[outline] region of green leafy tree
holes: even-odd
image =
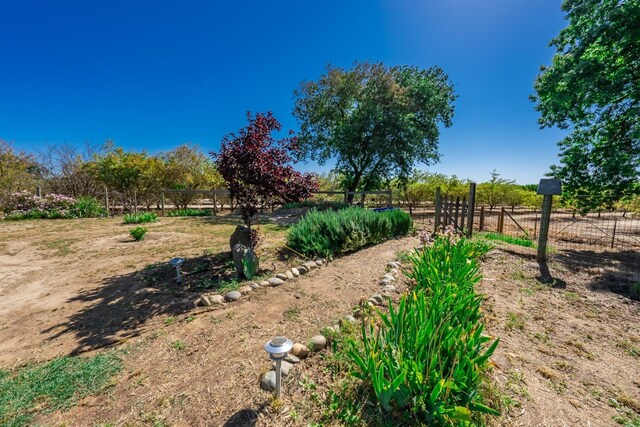
[[[0,193],[5,193],[18,192],[28,190],[32,190],[36,183],[36,175],[38,175],[39,166],[31,154],[19,150],[15,150],[10,142],[0,139]]]
[[[565,0],[562,6],[569,24],[550,44],[557,49],[550,66],[543,66],[534,86],[536,93],[532,98],[540,115],[539,122],[542,127],[556,126],[572,130],[567,137],[559,142],[561,160],[559,165],[552,166],[550,175],[563,179],[565,195],[577,209],[584,211],[611,206],[617,200],[637,194],[640,165],[640,2],[636,0]]]
[[[323,164],[330,159],[336,159],[335,171],[341,173],[346,191],[368,190],[380,185],[383,180],[396,176],[408,176],[417,161],[428,165],[438,160],[438,143],[441,125],[448,127],[452,125],[454,92],[446,74],[438,66],[425,70],[416,67],[402,66],[388,67],[381,63],[357,63],[349,70],[331,67],[316,81],[304,81],[294,93],[296,99],[293,113],[300,123],[301,130],[298,142],[300,158],[309,158]]]
[[[499,173],[495,169],[491,173],[491,179],[487,182],[480,183],[477,187],[477,199],[480,204],[488,204],[491,212],[496,206],[507,204],[508,198],[508,192],[510,191],[511,187],[515,185],[513,180],[509,180],[504,178],[501,178]]]

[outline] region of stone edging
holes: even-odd
[[[346,316],[340,320],[340,324],[324,327],[320,333],[310,338],[309,343],[309,347],[299,342],[295,342],[291,350],[285,359],[281,363],[281,371],[282,377],[288,376],[295,364],[299,363],[310,355],[318,352],[324,349],[331,340],[334,334],[340,332],[340,326],[348,322],[354,324],[359,322],[356,317],[360,317],[360,309],[356,308],[353,314]],[[388,296],[392,293],[397,292],[397,286],[393,284],[398,278],[402,264],[398,261],[392,261],[387,264],[388,271],[379,282],[382,287],[382,295],[376,294],[370,297],[366,302],[371,306],[382,306],[384,303],[383,295]],[[260,380],[260,388],[270,392],[275,390],[276,375],[275,370],[275,362],[272,362],[271,369],[263,375]]]
[[[220,305],[237,301],[254,290],[264,287],[276,287],[282,285],[287,281],[308,273],[312,270],[325,264],[325,259],[317,259],[319,260],[306,262],[297,267],[291,268],[283,273],[279,273],[272,277],[259,283],[255,282],[241,287],[237,290],[227,292],[224,296],[220,294],[204,295],[197,300],[196,304],[202,306],[211,306]]]

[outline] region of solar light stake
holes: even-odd
[[[281,363],[287,356],[293,345],[292,341],[284,337],[276,337],[264,344],[264,348],[269,355],[271,360],[276,361],[276,368],[275,372],[276,376],[276,398],[279,399],[281,392]]]
[[[176,279],[177,283],[181,283],[182,281],[182,276],[180,270],[180,265],[184,262],[184,258],[176,257],[178,258],[174,258],[169,261],[169,264],[175,267],[176,269]]]

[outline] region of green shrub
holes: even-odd
[[[134,224],[154,222],[157,220],[157,214],[150,212],[142,212],[144,213],[132,214],[124,214],[124,224]]]
[[[412,228],[412,220],[408,214],[400,210],[392,210],[379,213],[359,208],[354,207],[337,211],[326,211],[320,212],[314,209],[308,213],[296,224],[289,229],[287,240],[287,246],[292,249],[308,256],[332,256],[357,250],[367,245],[380,243],[393,237],[406,235]]]
[[[140,227],[136,227],[131,230],[130,229],[130,234],[134,239],[136,241],[140,241],[144,239],[146,232],[147,234],[147,229],[139,226]]]
[[[390,302],[388,314],[377,311],[372,322],[362,322],[361,342],[352,342],[349,354],[359,369],[353,374],[362,380],[365,387],[369,385],[383,412],[398,411],[403,421],[415,425],[463,425],[477,420],[480,413],[499,414],[483,404],[480,392],[482,375],[488,366],[488,360],[498,344],[498,339],[488,346],[490,338],[483,334],[480,309],[482,297],[475,294],[473,287],[480,279],[477,257],[481,255],[474,244],[464,239],[456,242],[440,237],[431,246],[416,252],[411,258],[412,269],[407,274],[415,283],[415,290],[401,298],[397,310]]]
[[[178,217],[199,216],[209,216],[213,215],[213,211],[210,209],[198,209],[188,208],[186,209],[179,209],[171,211],[167,211],[166,216],[171,217]]]
[[[69,212],[71,217],[82,218],[92,218],[104,216],[106,212],[104,209],[96,199],[92,197],[80,197],[71,207]]]

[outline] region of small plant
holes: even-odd
[[[522,318],[520,314],[513,312],[508,312],[507,315],[507,320],[505,326],[505,328],[509,330],[513,329],[524,330],[525,326],[525,322]]]
[[[143,240],[147,232],[147,229],[139,226],[132,229],[130,232],[131,237],[136,241],[140,241]]]
[[[209,216],[213,215],[213,211],[210,209],[198,209],[188,208],[186,209],[179,209],[171,211],[167,211],[166,214],[167,217],[181,217],[202,216]]]
[[[71,217],[84,218],[92,218],[104,216],[106,214],[105,209],[101,207],[99,201],[92,197],[80,197],[71,207],[69,212]]]
[[[171,343],[171,348],[175,350],[182,351],[182,350],[186,349],[186,344],[183,342],[179,340],[177,340]]]
[[[148,223],[157,221],[157,215],[152,212],[142,212],[144,213],[132,214],[124,214],[124,224],[133,224]]]

